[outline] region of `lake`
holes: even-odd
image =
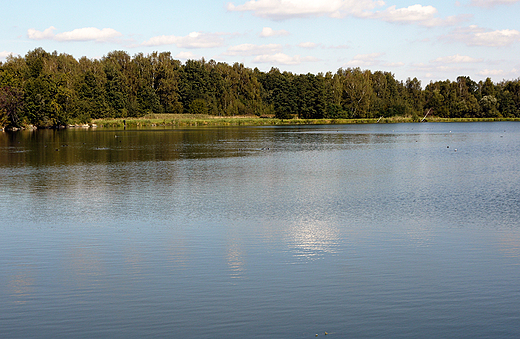
[[[0,133],[0,338],[294,338],[393,338],[519,338],[520,330],[520,122],[495,122],[491,123],[444,123],[261,127],[238,127],[132,130],[48,130]]]

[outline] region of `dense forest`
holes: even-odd
[[[93,119],[139,117],[151,113],[183,113],[228,116],[242,115],[273,116],[283,119],[295,118],[372,118],[398,116],[406,116],[418,119],[427,113],[443,118],[478,117],[520,117],[520,79],[495,83],[488,79],[476,82],[465,75],[454,80],[431,82],[423,88],[416,78],[399,81],[389,72],[362,70],[358,68],[339,69],[336,73],[294,74],[273,68],[268,72],[248,68],[238,62],[232,65],[211,60],[187,60],[184,64],[172,58],[170,52],[130,55],[123,51],[112,51],[99,60],[84,57],[78,60],[68,54],[48,53],[40,47],[27,53],[24,57],[10,55],[4,63],[0,63],[0,127],[30,125],[46,127],[89,122]]]

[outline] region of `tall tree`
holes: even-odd
[[[197,99],[205,100],[207,97],[208,74],[205,67],[205,59],[199,60],[187,60],[181,72],[181,80],[179,88],[183,107],[189,108],[192,102]]]
[[[349,112],[349,117],[354,118],[365,118],[370,117],[370,113],[371,99],[373,90],[371,82],[371,71],[363,71],[358,68],[353,69],[349,68],[347,70],[339,69],[337,74],[341,77],[341,81],[343,85],[342,105],[345,111]]]
[[[22,112],[23,106],[23,102],[24,94],[22,90],[14,87],[4,86],[6,87],[0,87],[0,127],[9,126],[14,126],[18,127],[20,124],[20,116]]]
[[[183,107],[180,101],[179,84],[181,63],[177,60],[172,59],[170,52],[165,52],[158,54],[153,54],[156,59],[155,66],[155,72],[154,87],[159,99],[159,101],[162,107],[162,111],[169,113],[183,113]]]

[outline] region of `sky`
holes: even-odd
[[[244,0],[219,1],[193,0],[173,1],[157,0],[150,2],[131,0],[120,1],[100,0],[81,1],[73,0],[17,0],[3,5],[0,26],[0,61],[5,62],[9,55],[22,56],[40,46],[47,51],[69,54],[78,59],[84,56],[98,59],[112,51],[123,50],[132,56],[139,53],[170,52],[174,58],[184,62],[188,59],[203,59],[232,64],[239,62],[247,67],[268,71],[273,67],[298,74],[335,72],[340,68],[359,68],[393,73],[398,80],[417,77],[425,87],[430,81],[447,80],[455,81],[458,76],[470,76],[475,82],[489,77],[495,82],[518,79],[520,72],[520,0],[403,1],[399,0]]]

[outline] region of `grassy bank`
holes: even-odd
[[[268,118],[253,117],[249,116],[221,117],[205,115],[173,114],[153,114],[142,118],[110,119],[98,119],[93,121],[98,127],[117,128],[121,128],[125,127],[130,128],[157,127],[178,127],[201,126],[265,126],[288,125],[337,124],[358,124],[381,123],[404,123],[421,122],[415,117],[398,117],[366,119],[292,119],[282,120],[268,117]],[[520,118],[445,118],[429,117],[424,122],[466,122],[489,121],[520,121]]]

